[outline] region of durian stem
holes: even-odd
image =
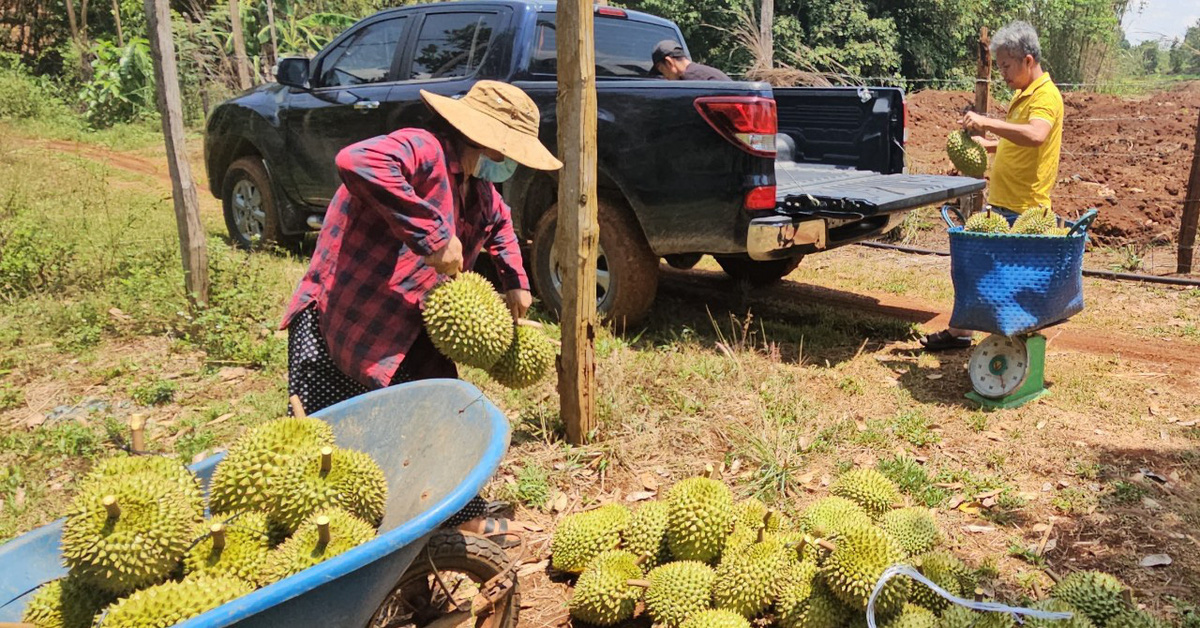
[[[324,547],[328,545],[331,539],[330,528],[330,520],[328,516],[321,516],[316,519],[316,524],[318,532],[318,546],[323,549]]]
[[[321,458],[320,463],[320,474],[327,474],[331,470],[332,462],[332,455],[333,451],[331,447],[325,446],[320,451]]]
[[[121,508],[117,502],[117,498],[113,495],[108,495],[103,498],[101,502],[107,511],[108,519],[118,519],[121,514]]]
[[[978,602],[982,602],[984,598],[984,590],[977,587],[974,591],[974,601]]]
[[[816,545],[822,548],[832,552],[837,550],[837,546],[827,540],[823,539],[819,539],[815,541]]]
[[[647,580],[641,579],[631,579],[626,582],[627,586],[633,587],[637,587],[646,589],[651,586],[651,582]]]
[[[544,329],[544,325],[539,322],[531,320],[524,318],[520,318],[515,322],[519,326],[523,326],[530,327],[538,329]]]
[[[298,395],[292,395],[289,400],[294,417],[303,418],[307,416],[304,410],[303,405]]]
[[[635,565],[641,566],[645,564],[651,557],[651,553],[644,553],[635,560]]]
[[[1121,593],[1121,598],[1126,608],[1130,609],[1134,609],[1135,607],[1132,595],[1132,590],[1128,588],[1124,588]]]
[[[145,415],[141,414],[133,414],[130,418],[129,424],[131,432],[131,453],[139,453],[145,451],[144,433],[145,421]]]
[[[1050,569],[1044,569],[1043,571],[1048,575],[1055,584],[1058,584],[1062,578],[1054,571]]]
[[[213,543],[213,550],[221,550],[225,547],[226,539],[224,525],[220,523],[216,523],[211,526],[210,533]]]

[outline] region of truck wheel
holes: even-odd
[[[597,309],[602,320],[627,326],[640,322],[648,313],[655,296],[658,280],[658,257],[652,252],[632,214],[622,206],[601,199],[598,209],[599,240],[597,255]],[[562,298],[562,272],[554,262],[557,205],[550,208],[540,219],[534,234],[532,250],[532,270],[534,287],[547,307],[557,313],[561,312]]]
[[[270,179],[261,158],[253,155],[235,160],[225,173],[223,191],[223,211],[227,229],[234,244],[243,249],[256,248],[265,243],[274,243],[286,246],[294,244],[299,239],[285,236],[281,229],[278,208],[274,202]]]
[[[726,274],[738,281],[748,281],[752,286],[759,287],[770,285],[784,278],[798,267],[803,258],[802,256],[773,260],[758,261],[742,257],[717,257],[716,260]]]
[[[482,537],[464,534],[456,530],[440,530],[433,535],[377,611],[368,626],[374,628],[409,626],[420,627],[429,625],[447,613],[460,606],[470,607],[472,599],[484,583],[507,569],[510,562],[504,551],[492,541]],[[512,628],[516,626],[520,605],[519,589],[515,588],[495,609],[499,620],[492,625],[496,628]]]

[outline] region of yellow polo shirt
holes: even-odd
[[[988,197],[989,204],[1019,212],[1038,206],[1051,207],[1050,193],[1056,182],[1059,164],[1064,110],[1062,95],[1046,72],[1026,88],[1015,93],[1008,110],[1006,122],[1023,125],[1033,119],[1043,120],[1051,124],[1050,134],[1039,147],[1020,146],[1006,139],[1000,139],[994,157]]]

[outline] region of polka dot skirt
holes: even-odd
[[[368,387],[347,376],[333,362],[319,327],[319,316],[315,306],[310,306],[295,316],[288,328],[288,393],[299,397],[306,412],[312,413],[369,391]],[[487,502],[479,497],[475,497],[459,512],[445,522],[442,527],[454,527],[486,514]],[[394,385],[416,379],[407,367],[412,360],[406,359],[390,382]],[[422,334],[421,340],[428,344],[427,337]],[[410,352],[409,358],[415,357],[414,352]],[[289,403],[288,414],[292,414]]]

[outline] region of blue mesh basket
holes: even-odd
[[[1010,336],[1032,332],[1075,315],[1083,309],[1082,264],[1087,232],[1096,215],[1096,210],[1090,210],[1072,225],[1068,236],[1055,236],[969,232],[954,224],[949,215],[953,208],[944,206],[941,213],[949,226],[951,273],[956,299],[950,322],[952,327]]]

